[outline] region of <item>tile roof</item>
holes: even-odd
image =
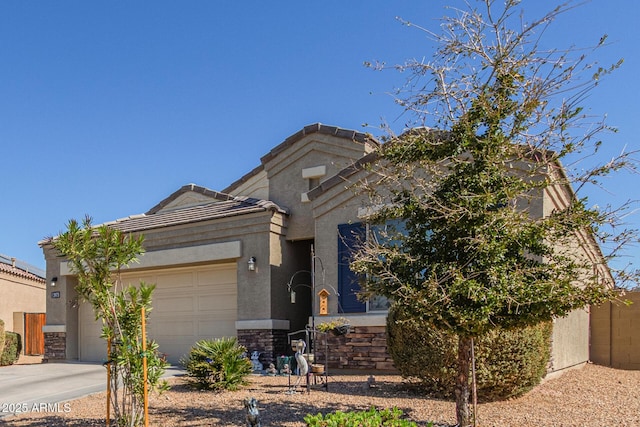
[[[184,186],[146,213],[134,215],[94,226],[106,225],[126,233],[133,232],[142,232],[148,230],[237,216],[254,213],[270,211],[277,212],[288,215],[289,211],[270,201],[241,196],[234,196],[191,184]],[[167,205],[180,195],[188,191],[193,191],[211,196],[213,201],[184,207],[180,207],[163,211],[162,207]],[[40,247],[50,242],[54,237],[39,241]]]
[[[316,123],[305,127],[287,138],[281,143],[275,147],[267,154],[261,158],[261,163],[264,164],[295,143],[307,136],[315,133],[329,135],[347,139],[365,144],[369,144],[375,147],[379,147],[379,142],[369,134],[364,133],[332,126],[324,125],[320,123]]]
[[[288,214],[287,210],[280,207],[273,202],[252,198],[228,195],[221,193],[216,193],[227,198],[226,200],[217,200],[207,203],[164,211],[158,211],[146,214],[134,215],[104,224],[124,232],[138,232],[147,230],[192,223],[216,219],[225,218],[259,212],[271,211]]]
[[[283,151],[308,135],[317,134],[329,135],[347,139],[372,146],[372,148],[380,147],[380,142],[376,140],[373,136],[369,134],[332,126],[324,125],[320,123],[315,123],[306,126],[299,131],[288,137],[281,143],[276,146],[268,153],[261,158],[261,164],[223,190],[225,192],[232,192],[243,183],[264,169],[264,165]]]
[[[7,263],[4,256],[0,256],[0,272],[9,274],[18,277],[31,280],[42,283],[45,283],[45,280],[42,271],[34,267],[34,272],[30,271],[27,269],[22,268],[12,260],[12,263]]]
[[[227,201],[233,199],[232,195],[215,191],[192,183],[193,184],[186,184],[176,191],[164,199],[148,211],[145,215],[154,214],[165,208],[182,195],[189,192],[197,193],[219,201]]]

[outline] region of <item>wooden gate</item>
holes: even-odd
[[[24,340],[25,345],[24,352],[25,355],[44,355],[44,335],[42,329],[46,322],[46,317],[45,313],[25,313],[25,324],[24,329],[25,333]]]

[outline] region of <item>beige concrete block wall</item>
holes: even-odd
[[[591,347],[591,360],[595,363],[620,369],[640,370],[640,292],[631,292],[621,298],[633,302],[629,306],[619,303],[608,303],[601,306],[592,308],[591,322],[592,326]]]
[[[605,366],[611,366],[611,335],[612,331],[611,324],[611,318],[612,304],[607,303],[597,307],[592,307],[590,318],[591,327],[590,348],[590,360],[597,364]]]

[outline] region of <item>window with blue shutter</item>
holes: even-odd
[[[366,229],[364,223],[338,224],[338,273],[339,311],[345,313],[357,313],[366,312],[366,304],[357,299],[357,292],[359,292],[360,288],[358,275],[349,268],[352,258],[353,253],[359,243],[364,241]]]

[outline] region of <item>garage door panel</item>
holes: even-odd
[[[191,272],[183,272],[181,273],[161,273],[156,276],[155,282],[159,288],[161,287],[168,286],[171,288],[176,289],[190,287],[194,286],[194,274]]]
[[[159,352],[165,355],[170,362],[174,364],[178,364],[182,358],[186,355],[193,344],[189,339],[179,338],[176,337],[168,341],[164,344],[162,344],[158,341],[159,348]],[[187,350],[185,351],[185,347]]]
[[[155,283],[155,277],[152,275],[139,276],[137,275],[132,277],[131,273],[126,273],[121,276],[122,283],[126,286],[139,286],[140,282],[143,282],[147,284],[151,284]]]
[[[151,315],[155,315],[155,313],[161,313],[157,315],[159,316],[166,312],[171,313],[183,311],[183,312],[192,313],[193,311],[195,299],[194,297],[173,297],[169,298],[163,297],[152,297],[153,301],[153,310]]]
[[[232,270],[223,266],[218,267],[220,268],[213,268],[208,271],[203,271],[197,272],[198,280],[198,285],[217,284],[232,284],[236,282],[236,273],[235,268]]]
[[[178,363],[180,358],[187,353],[197,340],[236,336],[235,322],[237,318],[237,272],[235,263],[218,265],[180,268],[139,273],[127,272],[123,277],[123,282],[138,285],[141,279],[150,284],[157,284],[152,299],[153,310],[149,313],[148,336],[158,343],[160,352],[166,354],[170,363]],[[100,338],[101,326],[94,321],[90,305],[88,310],[82,310],[79,314],[80,327],[79,336],[80,360],[103,361],[106,356],[106,343]]]
[[[236,302],[237,297],[233,296],[205,296],[198,299],[197,302],[198,311],[202,313],[206,312],[217,311],[226,311],[230,310],[230,307],[234,307]]]
[[[93,307],[88,302],[82,302],[79,307],[79,334],[85,337],[86,345],[79,347],[79,359],[89,361],[103,361],[107,359],[107,352],[106,341],[100,337],[102,333],[102,320],[95,320]]]
[[[200,321],[198,324],[198,336],[203,337],[199,339],[208,339],[235,336],[236,334],[235,326],[235,322],[226,322],[218,320],[208,320],[206,321]]]
[[[150,322],[149,329],[149,337],[168,336],[193,336],[195,322],[191,320],[178,321],[174,320],[172,321],[156,321]]]

